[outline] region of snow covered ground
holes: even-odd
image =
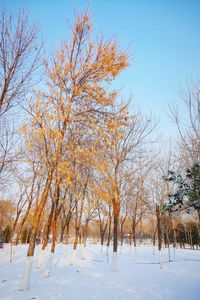
[[[36,265],[41,246],[37,247],[32,270],[30,290],[26,291],[20,291],[27,246],[21,245],[14,248],[14,260],[11,264],[9,261],[9,245],[6,245],[2,251],[0,248],[0,299],[7,300],[28,300],[32,299],[39,300],[53,300],[57,299],[80,300],[152,300],[160,299],[165,300],[200,300],[200,251],[184,250],[178,249],[176,252],[176,259],[169,263],[168,260],[168,251],[164,248],[164,266],[163,270],[160,269],[158,252],[154,255],[151,247],[143,246],[137,248],[137,254],[130,250],[130,246],[124,246],[122,250],[118,255],[118,261],[117,272],[111,272],[111,256],[112,250],[110,249],[109,261],[107,263],[106,246],[101,254],[100,246],[89,244],[86,249],[78,249],[74,266],[70,265],[72,246],[61,245],[57,245],[56,252],[53,262],[51,277],[45,278],[44,274],[48,266],[48,250],[46,255],[46,259],[40,270],[36,270]]]

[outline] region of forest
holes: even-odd
[[[157,133],[159,122],[152,114],[146,115],[136,107],[131,98],[126,99],[121,95],[121,91],[114,88],[115,79],[131,65],[130,52],[115,38],[108,39],[94,31],[93,18],[88,10],[75,14],[73,23],[67,25],[68,35],[53,49],[47,50],[38,25],[33,22],[25,11],[21,10],[17,15],[12,15],[8,10],[2,9],[0,19],[0,239],[9,245],[9,262],[13,261],[16,248],[23,244],[27,244],[26,261],[23,280],[23,290],[29,289],[32,263],[37,246],[41,244],[41,250],[38,256],[37,266],[38,270],[44,261],[45,251],[49,250],[49,265],[46,276],[51,277],[54,254],[58,245],[72,245],[70,261],[72,265],[76,263],[77,248],[81,247],[86,248],[88,243],[98,244],[106,247],[106,254],[112,248],[111,270],[117,271],[117,255],[124,245],[129,245],[136,254],[139,245],[148,245],[158,249],[160,256],[160,268],[163,268],[162,250],[167,248],[169,252],[169,261],[175,258],[176,248],[198,250],[200,243],[200,80],[191,79],[180,91],[181,107],[175,104],[169,105],[168,116],[175,125],[177,130],[176,139],[163,141]]]

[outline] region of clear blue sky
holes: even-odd
[[[88,1],[82,0],[8,0],[0,2],[8,8],[16,12],[18,8],[26,8],[29,12],[32,19],[37,21],[41,26],[41,31],[46,40],[51,44],[56,44],[61,38],[65,38],[68,34],[66,19],[73,21],[74,9],[85,9],[89,3],[90,12],[94,17],[94,22],[97,32],[103,32],[107,38],[116,34],[121,45],[125,48],[130,45],[129,52],[132,56],[131,65],[120,77],[117,81],[117,86],[122,87],[124,96],[128,96],[132,95],[136,106],[140,106],[145,113],[152,112],[155,116],[160,117],[160,131],[166,137],[172,134],[174,128],[164,111],[168,111],[168,104],[174,102],[180,102],[179,92],[181,83],[183,86],[187,80],[199,78],[200,72],[200,1],[190,0],[186,1],[182,0],[176,1],[170,0],[166,1],[162,0],[158,1],[145,0],[92,0]]]

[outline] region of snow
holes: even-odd
[[[137,252],[133,253],[128,245],[123,247],[119,253],[117,259],[117,272],[111,272],[112,254],[112,248],[109,249],[109,258],[107,261],[106,249],[106,245],[101,254],[101,246],[90,244],[84,249],[78,248],[76,255],[73,257],[74,261],[73,265],[70,264],[72,252],[72,245],[57,245],[56,252],[53,258],[52,267],[50,277],[44,277],[45,272],[48,270],[50,254],[48,249],[45,251],[42,265],[40,269],[36,268],[41,246],[37,246],[36,250],[36,254],[33,261],[31,278],[30,289],[26,291],[20,291],[26,258],[27,245],[19,245],[13,249],[14,254],[14,258],[13,262],[9,262],[9,254],[10,246],[6,245],[3,250],[0,250],[0,299],[7,300],[28,300],[32,299],[39,300],[67,299],[72,300],[133,300],[154,300],[158,299],[169,300],[200,300],[200,251],[193,250],[176,249],[176,259],[168,263],[168,249],[163,249],[163,269],[160,269],[158,249],[153,255],[153,248],[149,246],[142,246],[137,248]],[[173,254],[172,248],[170,253]]]

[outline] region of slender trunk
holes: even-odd
[[[60,213],[61,207],[61,205],[59,209],[58,205],[59,207],[60,193],[60,185],[59,187],[60,182],[60,180],[57,184],[56,192],[55,207],[53,215],[52,226],[52,238],[51,253],[54,253],[55,251],[56,242],[57,234],[57,221]]]
[[[55,251],[56,240],[57,230],[57,220],[55,217],[52,222],[52,240],[51,249],[51,253],[54,253]]]
[[[100,228],[100,232],[101,246],[101,252],[103,252],[103,247],[105,234],[108,223],[108,219],[105,225],[103,224],[101,224]]]
[[[22,219],[21,224],[20,222],[19,227],[17,235],[16,243],[17,245],[20,239],[21,241],[22,230],[25,223],[29,215],[30,209],[31,209],[31,205],[29,201],[29,204],[27,208],[26,212]]]
[[[115,203],[114,209],[114,213],[113,220],[114,221],[113,226],[113,249],[112,264],[111,269],[112,271],[116,271],[117,267],[117,254],[118,238],[118,228],[119,216],[120,208],[119,203]]]
[[[108,248],[110,244],[111,234],[111,229],[112,221],[111,210],[111,206],[109,206],[109,213],[108,228],[108,235],[107,246]]]
[[[77,249],[78,239],[80,236],[80,230],[82,218],[84,203],[86,191],[88,181],[89,177],[89,176],[88,174],[87,179],[84,186],[81,202],[80,213],[78,210],[78,203],[76,203],[76,219],[75,217],[76,231],[75,236],[73,249],[75,250]]]
[[[69,244],[69,233],[71,218],[72,216],[71,205],[67,215],[66,224],[66,244]]]
[[[84,247],[86,247],[88,232],[88,228],[89,220],[86,220],[85,226],[84,229],[84,241],[83,244],[84,242]]]
[[[154,227],[154,222],[153,225],[153,230],[152,228],[153,232],[153,255],[155,255],[155,251],[156,239],[156,227]]]
[[[169,235],[169,230],[167,230],[166,233],[167,243],[168,251],[168,255],[169,263],[171,261],[171,257],[170,248]]]
[[[60,239],[60,243],[63,243],[64,234],[66,227],[66,222],[63,222],[61,225],[61,232]]]
[[[59,186],[60,182],[61,181],[57,182],[56,192],[55,201],[55,208],[53,212],[52,227],[52,241],[50,255],[49,259],[47,273],[46,271],[45,277],[50,277],[52,268],[54,254],[55,250],[57,234],[57,220],[60,212],[61,206],[59,210],[58,207],[60,196],[60,188]],[[54,202],[54,199],[53,200]]]
[[[142,220],[140,220],[140,233],[139,231],[140,239],[140,244],[141,244],[143,239],[142,226]]]
[[[19,217],[21,212],[19,213],[18,211],[12,228],[12,231],[10,239],[10,262],[12,262],[14,257],[13,252],[13,240],[15,232],[15,231]]]
[[[124,236],[124,232],[122,230],[121,235],[121,247],[123,244]]]
[[[161,222],[161,218],[160,209],[159,205],[156,205],[156,209],[157,223],[158,240],[158,247],[160,258],[160,267],[162,270],[163,266],[162,251],[162,237]]]
[[[50,178],[47,179],[46,182],[44,190],[42,194],[42,197],[40,202],[36,211],[35,211],[33,224],[32,231],[29,243],[29,247],[28,249],[27,256],[33,256],[34,254],[35,245],[36,239],[37,234],[40,220],[44,207],[46,203],[49,191],[49,189],[51,181],[51,175]]]
[[[173,250],[173,257],[175,260],[176,254],[176,233],[172,219],[170,212],[169,214],[169,218],[170,224],[172,235]]]
[[[163,228],[163,237],[165,248],[167,248],[167,227],[164,221]]]
[[[130,236],[129,241],[131,247],[133,241],[133,237],[132,230],[130,230]]]
[[[188,244],[190,244],[188,237],[188,233],[185,227],[186,226],[182,226],[184,227],[185,238],[186,244],[190,245]]]
[[[153,235],[153,246],[157,245],[156,244],[156,230],[154,230]]]
[[[24,225],[29,215],[33,200],[33,194],[34,186],[36,177],[35,174],[33,180],[30,194],[30,198],[28,206],[26,210],[26,212],[19,226],[19,228],[17,236],[16,244],[18,244],[19,239],[21,239],[22,231]],[[36,198],[38,199],[40,192],[40,183],[39,185],[38,183],[37,194]]]
[[[197,226],[199,238],[200,238],[200,205],[198,209],[197,208],[198,219]],[[200,246],[200,242],[199,240],[199,244]],[[200,201],[200,200],[199,199],[199,201]]]
[[[136,225],[135,220],[133,220],[132,227],[132,232],[134,247],[136,247],[137,246],[136,241]]]
[[[125,220],[126,219],[122,220],[121,224],[120,233],[121,243],[121,247],[123,244],[124,236],[124,232],[123,228]]]
[[[21,212],[17,212],[16,217],[13,224],[12,231],[10,239],[10,243],[13,243],[13,240],[15,233],[16,228],[19,218]]]
[[[66,244],[69,244],[69,231],[70,227],[70,223],[71,222],[67,223],[66,228]]]
[[[100,233],[101,240],[101,244],[103,247],[104,241],[104,232],[105,231],[101,230],[101,235]]]
[[[79,244],[82,244],[82,233],[79,232]]]
[[[117,269],[117,254],[118,238],[118,229],[119,215],[114,213],[113,232],[113,250],[112,261],[112,265],[111,270],[115,272]]]
[[[162,247],[162,235],[161,224],[161,220],[160,209],[159,205],[156,205],[156,209],[157,223],[158,240],[158,250],[160,251]]]
[[[111,205],[109,205],[109,209],[108,222],[108,233],[107,242],[106,255],[107,259],[107,263],[109,263],[109,249],[111,237],[111,232],[112,220],[111,209]]]
[[[55,250],[56,240],[56,235],[57,223],[57,219],[54,217],[52,221],[52,241],[50,254],[48,262],[48,267],[44,275],[46,277],[50,277],[53,263],[53,259]],[[54,214],[55,216],[55,213]]]
[[[191,226],[189,230],[190,244],[190,248],[193,249],[194,249],[192,237],[192,233]]]
[[[50,231],[51,229],[51,227],[53,216],[55,205],[54,201],[52,201],[52,204],[50,213],[48,219],[46,228],[45,237],[42,247],[42,250],[46,250],[45,249],[48,244]]]
[[[119,217],[118,215],[114,215],[114,219],[112,220],[114,220],[113,231],[113,252],[117,252],[118,240],[118,225]]]
[[[78,249],[77,248],[78,241],[79,235],[78,233],[79,231],[78,227],[76,230],[74,242],[73,249],[74,250]]]
[[[36,240],[36,238],[40,221],[41,216],[46,203],[48,197],[49,189],[51,183],[52,177],[52,171],[48,173],[47,178],[45,185],[45,187],[42,194],[41,200],[35,211],[35,213],[33,219],[34,220],[33,223],[29,245],[27,255],[27,262],[25,266],[24,272],[23,281],[22,285],[24,290],[25,290],[29,289],[30,279],[32,264]]]

